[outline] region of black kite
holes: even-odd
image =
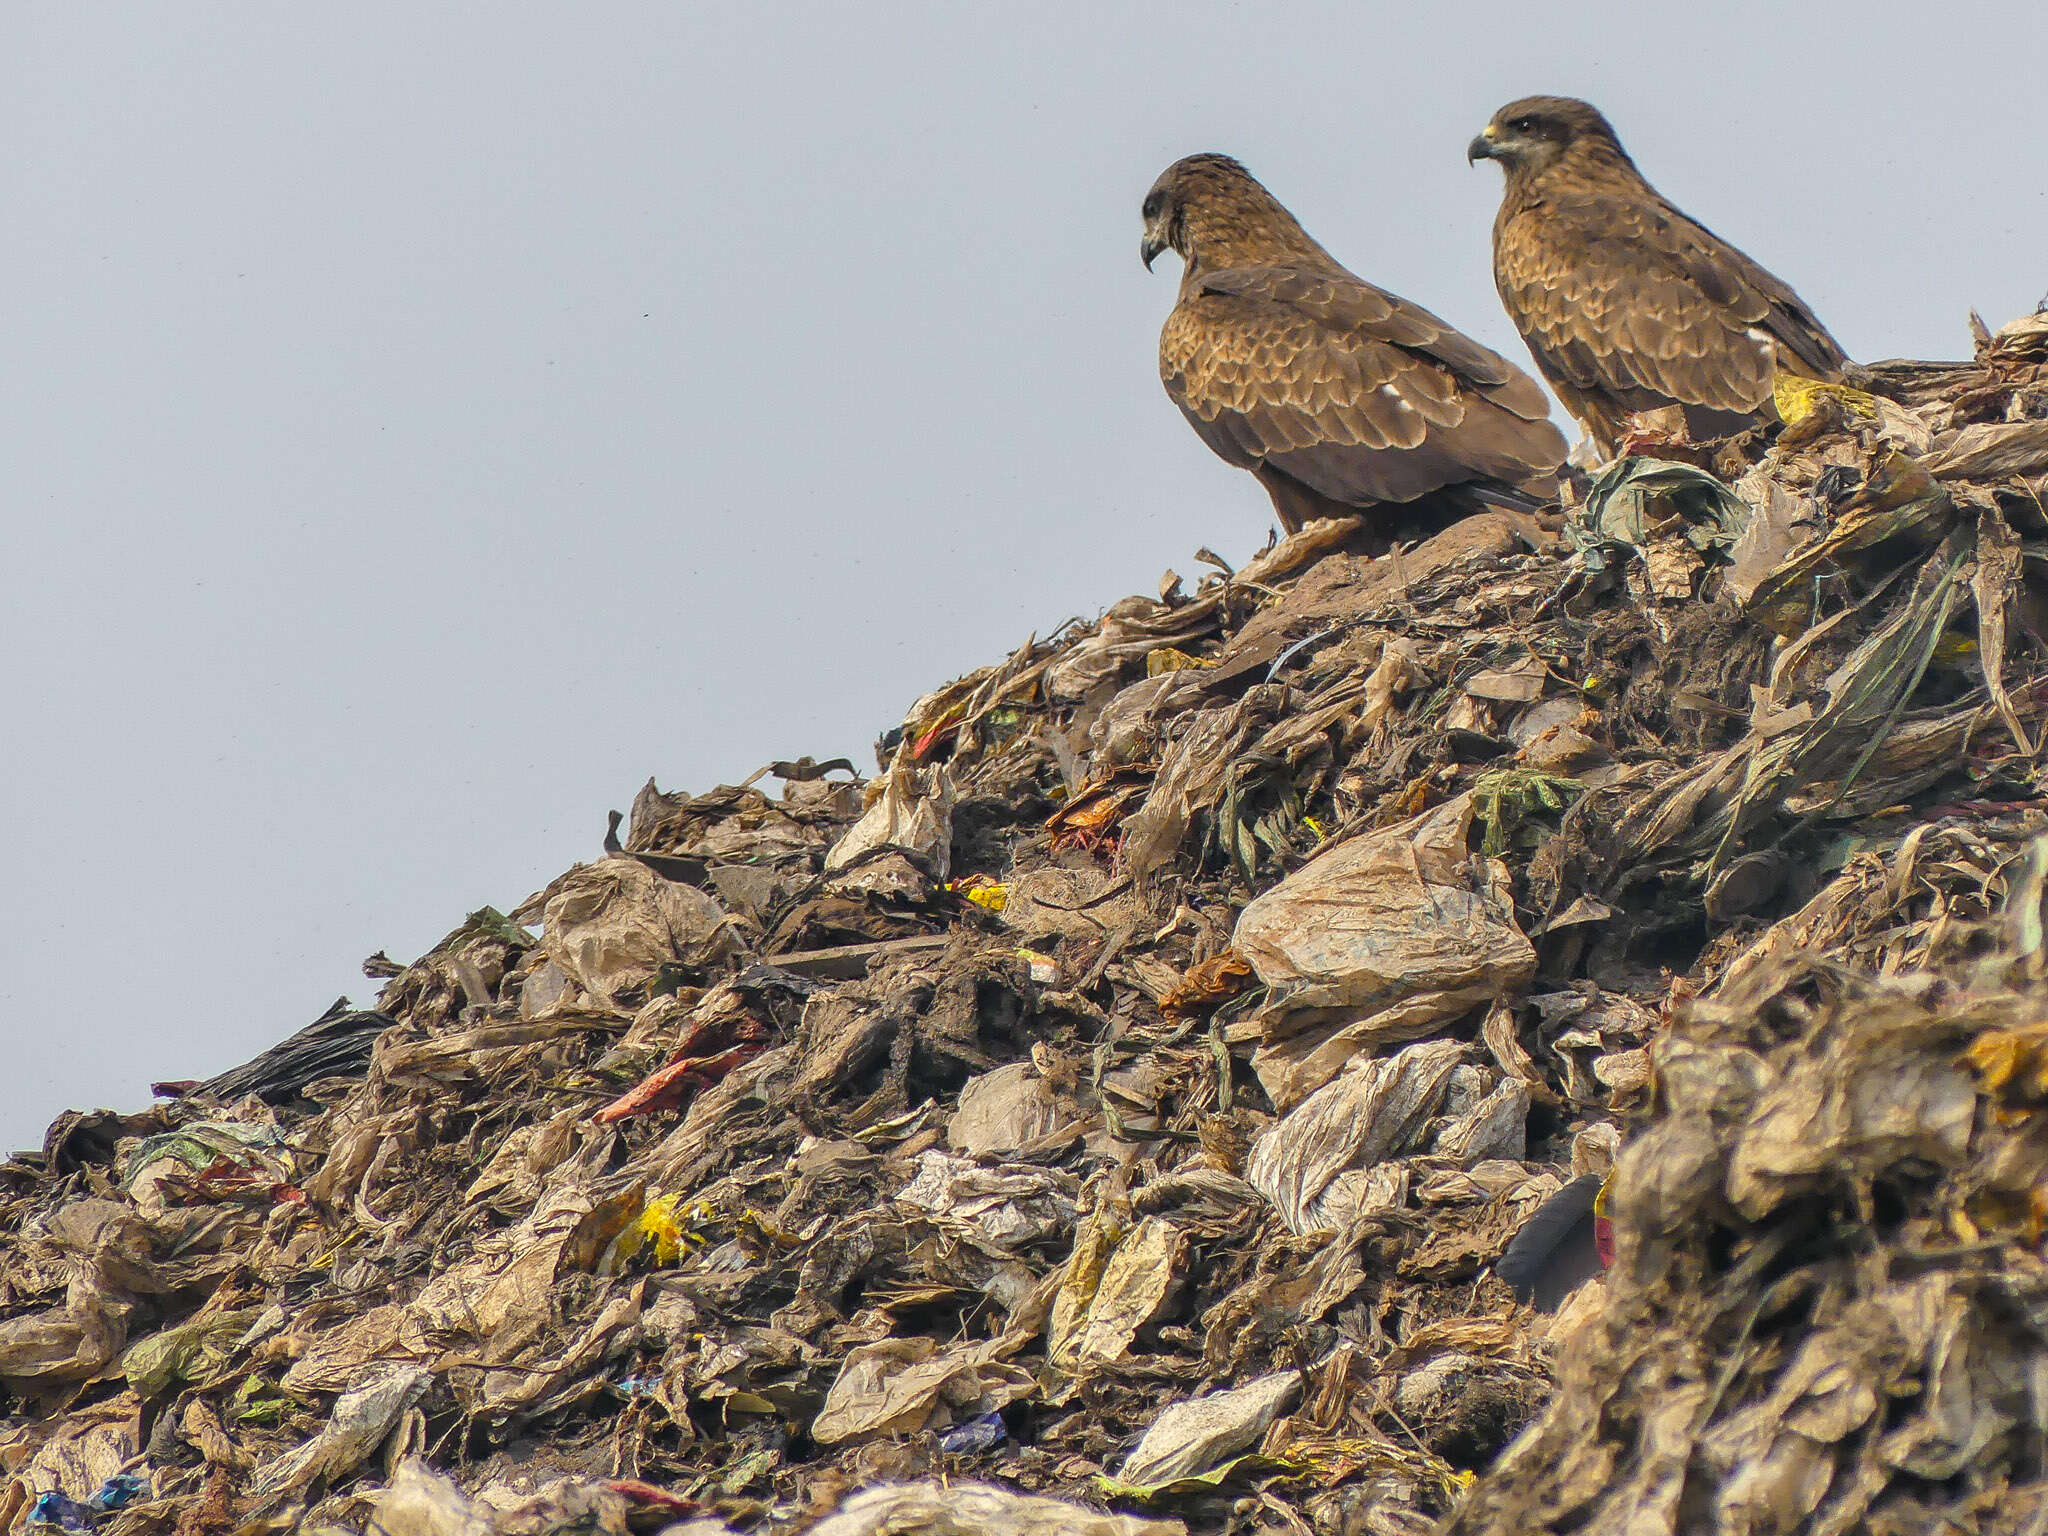
[[[1504,106],[1468,148],[1468,159],[1492,158],[1505,167],[1504,195],[1493,232],[1494,271],[1501,299],[1543,374],[1567,408],[1609,452],[1625,434],[1634,413],[1678,404],[1694,437],[1722,436],[1771,416],[1775,371],[1835,381],[1848,361],[1841,348],[1790,287],[1667,202],[1643,179],[1602,114],[1585,102],[1563,97],[1529,97]]]
[[[1159,370],[1167,391],[1208,446],[1228,462],[1251,471],[1267,489],[1283,527],[1294,532],[1308,520],[1434,496],[1439,517],[1489,500],[1526,508],[1545,496],[1566,448],[1536,381],[1427,311],[1355,277],[1309,237],[1289,212],[1235,160],[1214,153],[1180,159],[1158,178],[1143,203],[1145,263],[1170,247],[1184,260],[1178,300],[1161,333]]]

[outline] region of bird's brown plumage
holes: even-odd
[[[1160,372],[1167,391],[1205,442],[1226,461],[1252,471],[1266,487],[1284,527],[1291,532],[1307,520],[1449,492],[1458,497],[1529,505],[1528,486],[1541,495],[1567,447],[1534,380],[1428,312],[1355,277],[1309,236],[1287,210],[1234,159],[1205,153],[1177,161],[1156,182],[1144,203],[1146,261],[1170,247],[1184,259],[1179,298],[1160,335]]]
[[[1678,404],[1697,435],[1721,435],[1769,415],[1776,369],[1827,380],[1839,378],[1848,358],[1817,318],[1787,285],[1666,201],[1644,180],[1603,116],[1587,103],[1564,97],[1529,97],[1501,108],[1469,149],[1469,159],[1496,158],[1505,168],[1504,196],[1493,231],[1494,273],[1502,302],[1564,406],[1611,452],[1634,413]]]

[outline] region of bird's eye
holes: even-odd
[[[1528,134],[1534,131],[1536,125],[1534,117],[1522,116],[1510,121],[1508,127],[1513,131],[1519,134]]]
[[[1148,221],[1156,218],[1162,210],[1163,204],[1163,198],[1161,194],[1154,192],[1147,196],[1141,210],[1141,216]]]

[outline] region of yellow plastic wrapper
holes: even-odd
[[[1147,658],[1147,677],[1155,677],[1175,671],[1206,669],[1216,665],[1215,659],[1199,657],[1175,648],[1163,647],[1149,651]]]
[[[685,1235],[678,1221],[676,1211],[678,1195],[671,1193],[650,1201],[643,1210],[633,1229],[639,1240],[633,1245],[636,1251],[649,1243],[653,1244],[655,1261],[660,1264],[671,1264],[681,1253]]]
[[[1008,904],[1009,888],[1007,884],[995,881],[985,876],[976,875],[949,882],[947,889],[985,910],[995,913],[1002,913]]]
[[[1966,1051],[1966,1059],[1976,1071],[1982,1091],[1993,1098],[2002,1109],[2027,1109],[2048,1100],[2048,1024],[2037,1024],[2030,1027],[1992,1031],[1978,1037]]]
[[[1773,382],[1773,400],[1779,416],[1787,426],[1796,426],[1814,413],[1821,398],[1830,397],[1840,402],[1849,413],[1875,419],[1879,413],[1875,397],[1867,393],[1842,385],[1797,376],[1780,370]]]

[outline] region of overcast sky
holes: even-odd
[[[919,692],[1155,580],[1202,544],[1242,557],[1265,537],[1265,496],[1208,454],[1160,392],[1152,358],[1178,267],[1140,268],[1138,201],[1170,159],[1210,148],[1242,157],[1341,260],[1523,361],[1489,283],[1488,232],[1501,178],[1462,149],[1501,101],[1538,90],[1590,96],[1664,193],[1794,284],[1856,357],[1960,355],[1970,306],[1996,325],[2048,292],[2048,178],[2034,70],[2048,41],[2042,6],[1505,4],[703,5],[16,3],[0,27],[0,504],[5,506],[5,751],[0,753],[0,1148],[30,1144],[65,1106],[141,1107],[150,1079],[211,1074],[312,1020],[338,993],[373,998],[356,964],[377,948],[410,959],[483,902],[508,907],[599,846],[606,819],[646,778],[697,791],[801,752],[859,759]]]

